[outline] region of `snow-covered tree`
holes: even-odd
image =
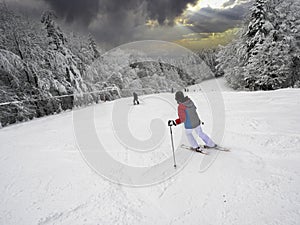
[[[299,45],[297,40],[299,37],[299,23],[300,17],[299,13],[300,9],[298,1],[289,0],[285,1],[281,0],[256,0],[251,10],[251,14],[246,23],[246,26],[233,42],[222,49],[218,55],[218,68],[224,70],[225,76],[230,85],[235,88],[248,88],[251,90],[268,90],[286,87],[293,86],[296,81],[300,79],[299,70]]]
[[[259,44],[252,50],[256,54],[250,58],[245,68],[245,80],[248,86],[251,90],[255,90],[259,89],[266,90],[278,89],[278,88],[290,86],[290,77],[291,57],[289,47],[289,45],[282,40],[276,42],[270,37],[266,39],[264,44]]]
[[[43,20],[46,30],[44,30],[39,22],[35,21],[9,10],[3,3],[0,8],[0,31],[0,51],[0,82],[1,102],[12,101],[18,101],[18,103],[5,105],[0,112],[0,121],[3,126],[17,121],[21,121],[54,113],[74,107],[74,93],[78,94],[76,104],[87,104],[98,99],[96,95],[87,93],[94,90],[95,85],[83,79],[86,68],[89,64],[89,60],[85,61],[81,60],[66,44],[66,39],[64,34],[53,19],[51,14],[44,14]],[[72,96],[61,97],[59,96],[68,94]],[[88,50],[88,42],[86,45]]]
[[[246,42],[248,55],[249,54],[251,54],[251,50],[255,47],[256,44],[262,44],[266,36],[272,27],[272,24],[268,21],[267,14],[267,7],[266,5],[268,0],[256,0],[254,3],[252,8],[250,9],[252,13],[250,19],[249,23],[248,28],[245,35],[247,36]]]
[[[54,12],[52,11],[45,11],[42,16],[41,22],[45,25],[45,29],[47,30],[48,38],[49,36],[50,40],[49,44],[54,45],[56,50],[61,49],[62,45],[64,45],[67,40],[65,36],[58,25],[56,24],[55,19],[57,18]]]
[[[219,48],[215,48],[213,49],[203,49],[197,52],[197,55],[201,58],[214,74],[214,76],[218,77],[223,75],[223,73],[222,71],[218,71],[216,67],[217,65],[217,55],[220,49]]]
[[[93,52],[93,56],[95,60],[99,58],[100,57],[100,53],[97,48],[97,45],[94,39],[90,33],[88,39],[89,43],[89,47],[92,52]]]
[[[30,60],[33,56],[34,58],[38,52],[35,48],[42,48],[42,45],[44,37],[41,37],[37,31],[39,29],[33,21],[28,18],[23,17],[14,13],[6,7],[5,3],[0,3],[0,45],[1,49],[3,49],[14,52],[16,54],[22,59]]]

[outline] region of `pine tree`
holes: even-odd
[[[88,44],[90,49],[93,53],[93,55],[94,59],[98,59],[100,57],[100,53],[97,48],[97,45],[94,39],[91,35],[89,35],[88,40],[89,44]]]
[[[245,36],[247,36],[246,42],[247,46],[247,51],[249,55],[251,54],[251,50],[255,47],[256,44],[261,44],[267,34],[267,30],[265,28],[267,24],[269,24],[266,17],[267,12],[266,9],[266,4],[267,0],[256,0],[251,10],[252,13],[250,19],[247,32],[246,32]]]
[[[47,30],[48,37],[51,38],[50,43],[49,41],[50,46],[52,43],[56,48],[56,50],[60,50],[67,40],[65,37],[65,36],[57,24],[56,25],[55,19],[57,18],[54,12],[52,11],[45,11],[42,16],[42,18],[41,22],[45,25],[45,29]]]
[[[281,4],[278,4],[278,0],[272,0],[272,2],[275,6],[275,11],[276,9],[275,15],[279,15],[276,22],[276,26],[278,29],[278,34],[279,39],[289,44],[289,48],[290,52],[289,51],[290,77],[290,86],[292,86],[298,81],[300,81],[300,1],[288,0],[281,2]]]

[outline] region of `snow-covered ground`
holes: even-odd
[[[248,224],[263,225],[268,224],[297,225],[300,221],[300,89],[288,89],[266,92],[235,92],[227,90],[223,93],[226,124],[222,145],[230,148],[232,152],[219,152],[208,170],[201,170],[200,165],[206,156],[194,152],[183,168],[175,175],[161,183],[144,187],[132,187],[115,184],[102,177],[89,167],[79,151],[74,134],[72,112],[67,112],[0,129],[0,225],[67,224],[102,224],[106,225],[117,224],[172,224],[176,225],[183,224],[196,225],[203,224],[244,225]],[[160,98],[174,98],[172,94],[162,94],[142,100],[142,104],[132,108],[128,117],[130,132],[139,139],[147,138],[149,134],[148,123],[151,118],[161,116],[164,121],[176,117],[176,113],[172,107],[165,104]],[[155,152],[144,154],[127,150],[123,146],[123,152],[110,151],[110,155],[121,162],[133,166],[150,166],[172,156],[169,133],[166,126],[166,132],[161,145]],[[113,147],[122,146],[115,137],[111,122],[111,111],[115,102],[107,102],[95,106],[95,127],[99,136],[108,152]],[[210,135],[212,121],[203,96],[200,92],[195,91],[187,93],[198,106],[198,110],[206,124],[202,128]],[[181,134],[183,127],[174,127],[175,146],[179,145],[176,136]],[[131,101],[131,99],[122,99],[121,101]],[[209,154],[216,154],[212,149]]]

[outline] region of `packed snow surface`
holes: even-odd
[[[219,152],[210,167],[201,171],[200,164],[205,156],[194,152],[186,164],[176,175],[160,183],[143,187],[133,187],[116,184],[111,182],[94,171],[86,162],[77,146],[71,111],[0,129],[0,225],[37,224],[41,225],[52,224],[99,224],[103,225],[120,224],[134,225],[147,224],[197,225],[202,224],[221,225],[252,225],[279,224],[286,225],[299,224],[300,218],[300,89],[285,89],[268,92],[234,92],[229,90],[222,92],[225,108],[225,131],[221,145],[230,148],[231,152]],[[165,121],[176,118],[176,111],[158,99],[166,96],[174,100],[173,94],[164,93],[155,95],[147,99],[140,95],[141,105],[133,107],[128,117],[130,132],[139,139],[147,138],[149,134],[149,121],[153,117],[160,117]],[[147,166],[158,163],[168,157],[173,157],[167,125],[166,134],[160,148],[156,149],[156,153],[142,155],[134,151],[110,152],[111,156],[123,163],[135,166]],[[111,110],[114,102],[106,102],[93,106],[95,111],[95,128],[107,151],[116,146],[122,146],[115,137],[110,121]],[[205,97],[196,88],[187,93],[198,107],[198,111],[205,123],[202,129],[210,135],[212,121],[209,107],[205,102]],[[175,136],[184,131],[182,126],[173,127]],[[131,98],[118,100],[131,102]],[[175,138],[175,146],[180,145]],[[208,152],[214,154],[213,149]],[[174,167],[170,162],[170,168]]]

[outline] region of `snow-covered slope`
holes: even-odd
[[[202,88],[200,87],[206,86],[210,87],[211,92],[212,90],[217,91],[221,90],[222,92],[233,91],[235,91],[231,88],[230,88],[224,77],[220,77],[216,79],[211,79],[205,80],[203,81],[199,84],[192,85],[188,87],[189,92],[197,92],[202,90]]]
[[[263,225],[268,224],[297,225],[300,220],[300,119],[299,115],[300,105],[300,89],[285,89],[271,92],[223,92],[226,123],[222,145],[229,147],[232,152],[220,152],[207,170],[201,170],[200,165],[206,156],[194,152],[182,170],[170,179],[159,184],[136,188],[114,184],[95,173],[86,163],[77,147],[73,129],[72,112],[63,113],[0,129],[0,224],[6,225],[27,224],[131,224],[187,224],[191,225],[208,224],[240,224]],[[132,108],[128,117],[131,132],[140,140],[149,136],[148,123],[151,118],[160,116],[165,121],[176,116],[176,111],[158,99],[167,97],[174,98],[171,93],[142,99],[142,104]],[[157,163],[172,155],[169,134],[167,128],[161,147],[155,153],[142,156],[133,152],[110,152],[111,156],[124,163],[136,166],[147,166]],[[95,106],[95,126],[99,137],[108,151],[110,146],[121,146],[113,134],[110,119],[113,102],[99,104]],[[211,119],[209,110],[204,105],[205,100],[200,92],[190,92],[189,96],[195,101],[202,118],[206,123],[203,129],[210,134]],[[183,131],[183,126],[174,127],[175,137]],[[122,99],[121,101],[131,101],[131,99]],[[175,138],[175,146],[179,144]]]

